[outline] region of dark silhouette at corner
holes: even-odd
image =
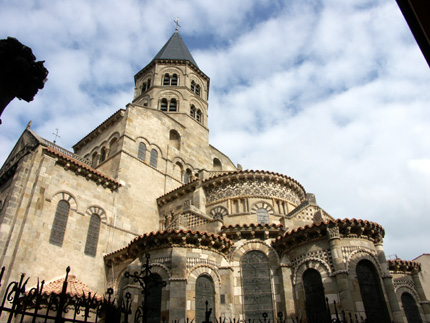
[[[9,38],[0,40],[0,117],[7,105],[15,98],[22,99],[28,102],[33,100],[39,89],[43,88],[49,71],[43,65],[44,61],[37,61],[30,48],[22,44],[16,38],[8,37]]]

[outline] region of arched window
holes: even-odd
[[[324,290],[320,273],[316,270],[311,268],[305,271],[303,275],[303,281],[305,292],[305,301],[306,313],[308,322],[322,322],[327,316],[327,312],[325,299]]]
[[[163,85],[170,85],[170,78],[169,74],[166,73],[164,76]]]
[[[174,165],[173,170],[173,175],[175,179],[181,180],[183,171],[183,167],[181,163],[180,162],[176,162]]]
[[[387,307],[382,290],[380,282],[380,279],[375,267],[371,261],[365,259],[358,262],[356,269],[357,277],[359,283],[361,296],[364,306],[367,319],[371,322],[391,322]]]
[[[160,110],[163,111],[167,111],[168,102],[167,99],[163,98],[161,101],[161,103]]]
[[[201,116],[202,114],[200,109],[198,110],[197,111],[196,116],[196,120],[199,122],[201,122]]]
[[[222,170],[222,166],[221,162],[218,158],[214,158],[213,161],[213,169],[216,171],[220,171]]]
[[[104,147],[101,149],[99,162],[102,163],[106,158],[106,148]]]
[[[257,223],[262,224],[268,224],[269,222],[269,215],[268,210],[267,210],[264,208],[258,208],[256,214],[257,212]]]
[[[197,84],[196,86],[195,93],[200,96],[200,85]]]
[[[191,91],[194,92],[195,90],[195,82],[193,81],[191,81]]]
[[[184,183],[187,184],[191,181],[192,173],[190,169],[189,170],[188,168],[184,174]]]
[[[169,139],[169,144],[170,146],[175,148],[179,150],[180,149],[180,145],[181,139],[179,133],[175,130],[170,130]]]
[[[174,99],[171,99],[169,107],[169,111],[177,111],[177,103],[176,99],[172,98]]]
[[[148,90],[151,86],[151,79],[148,79],[147,84],[147,88]]]
[[[94,169],[97,165],[98,161],[98,153],[96,152],[95,151],[92,155],[91,165]]]
[[[144,83],[142,85],[142,93],[146,91],[147,87],[147,85],[148,84]]]
[[[146,150],[146,146],[145,143],[141,142],[139,143],[138,152],[138,158],[144,161],[145,159]]]
[[[196,114],[196,109],[194,105],[191,105],[190,110],[190,116],[193,118],[195,118]]]
[[[215,291],[214,284],[212,278],[206,275],[201,275],[196,279],[195,290],[195,298],[196,302],[195,306],[196,310],[196,322],[207,322],[213,322],[215,317]],[[208,310],[212,309],[210,316],[208,321],[206,321],[205,315],[206,311],[206,300],[208,303]]]
[[[420,313],[416,303],[412,295],[407,292],[404,292],[401,296],[401,300],[403,307],[408,323],[422,323],[422,321]]]
[[[119,142],[117,138],[113,138],[113,140],[112,138],[110,142],[109,153],[109,157],[114,155],[117,152],[118,148],[118,144]]]
[[[150,155],[150,165],[156,168],[157,166],[158,157],[158,153],[157,150],[153,149],[152,148]]]
[[[177,74],[173,74],[171,81],[171,85],[174,86],[176,86],[178,83],[178,78]]]
[[[160,316],[161,312],[162,290],[163,286],[162,279],[160,275],[152,273],[147,281],[149,281],[147,286],[148,290],[147,312],[147,316],[146,323],[159,323],[161,318]]]
[[[242,278],[244,301],[245,318],[247,322],[249,319],[257,321],[261,320],[263,312],[268,314],[267,319],[273,322],[273,309],[269,262],[265,254],[260,251],[250,251],[242,257],[241,265],[242,271]]]
[[[92,214],[90,220],[85,247],[85,249],[84,253],[87,255],[95,257],[96,255],[98,242],[100,227],[101,220],[99,216],[96,214]]]
[[[50,238],[49,242],[54,245],[62,247],[63,242],[66,228],[68,217],[70,207],[69,203],[65,200],[60,200],[57,205],[56,211],[51,231]]]

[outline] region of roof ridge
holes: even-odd
[[[182,60],[190,62],[197,67],[198,66],[178,31],[175,31],[171,37],[156,55],[153,60]]]

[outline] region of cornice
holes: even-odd
[[[299,182],[292,178],[288,176],[278,173],[266,171],[258,170],[240,170],[238,171],[234,171],[218,173],[211,177],[202,181],[202,187],[207,188],[222,186],[234,182],[249,180],[253,181],[260,180],[282,184],[294,190],[302,203],[306,200],[306,192],[303,186]]]
[[[399,259],[395,259],[393,260],[387,260],[388,266],[391,273],[417,273],[421,271],[421,264],[418,262]]]
[[[235,241],[244,239],[249,240],[258,239],[265,240],[270,239],[274,239],[283,235],[286,231],[288,229],[281,224],[252,224],[236,225],[222,226],[220,232],[224,236],[231,240]]]
[[[275,239],[272,244],[276,249],[282,253],[285,253],[297,247],[319,240],[342,239],[348,238],[361,239],[366,239],[374,243],[381,241],[383,239],[385,232],[381,225],[370,221],[355,219],[337,219],[305,226],[294,229]]]
[[[118,263],[128,259],[135,259],[139,254],[148,252],[152,250],[162,249],[175,247],[190,248],[196,248],[208,250],[218,253],[224,256],[228,254],[233,244],[233,242],[229,239],[220,235],[204,232],[188,230],[166,230],[162,231],[148,233],[135,238],[124,248],[104,256],[105,263],[110,266],[114,263]]]
[[[50,147],[44,147],[43,149],[44,153],[51,157],[55,158],[56,164],[62,167],[67,170],[73,171],[77,175],[85,177],[86,179],[94,182],[98,185],[102,185],[103,187],[108,188],[113,191],[119,188],[121,184],[113,179],[96,170],[86,164],[75,159],[54,149]]]

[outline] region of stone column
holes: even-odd
[[[292,280],[292,268],[290,264],[281,264],[280,272],[281,274],[281,282],[280,286],[283,286],[282,294],[283,292],[283,298],[284,308],[278,310],[283,312],[284,317],[288,317],[288,318],[292,316],[296,317],[297,315],[295,307],[294,290]]]
[[[187,281],[186,277],[187,271],[186,267],[187,257],[187,248],[172,248],[171,261],[172,266],[171,271],[172,275],[169,281],[169,289],[170,293],[169,306],[169,321],[176,320],[181,320],[186,318],[186,305],[187,301],[186,297],[187,293],[186,286],[187,288]]]
[[[340,237],[339,228],[336,226],[332,227],[328,227],[327,230],[334,269],[333,275],[335,279],[338,291],[341,307],[340,311],[343,310],[347,313],[352,313],[353,315],[356,311],[355,305],[352,296],[349,283],[349,278],[346,266],[346,264],[343,260],[342,251],[340,241]]]
[[[420,299],[420,304],[424,312],[426,321],[430,323],[430,303],[426,298],[421,282],[419,278],[418,271],[414,271],[412,274],[412,277],[415,287]]]
[[[169,311],[169,321],[176,320],[182,320],[186,318],[186,288],[187,280],[184,278],[170,278],[169,282],[170,288]]]
[[[385,253],[383,247],[382,240],[381,238],[381,242],[375,243],[375,246],[377,253],[378,260],[381,266],[382,272],[382,277],[385,289],[386,295],[387,295],[390,308],[391,308],[392,318],[394,322],[400,322],[398,323],[404,322],[403,318],[404,318],[403,310],[400,307],[397,296],[395,292],[394,286],[392,281],[392,277],[389,272],[388,265],[386,260]]]

